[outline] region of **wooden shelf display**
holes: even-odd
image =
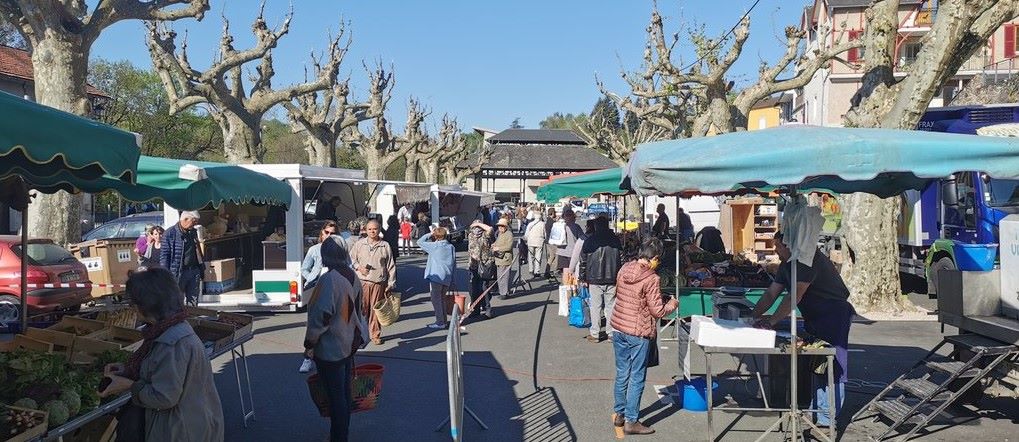
[[[729,252],[736,254],[749,250],[755,251],[759,258],[774,254],[775,249],[774,236],[779,230],[779,219],[776,205],[772,203],[767,203],[761,198],[730,199],[722,206],[721,217],[721,228],[723,236],[723,240]]]

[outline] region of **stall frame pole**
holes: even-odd
[[[28,325],[28,308],[27,304],[28,288],[27,284],[28,250],[28,210],[27,205],[21,211],[21,225],[20,229],[21,245],[20,270],[20,275],[19,279],[20,285],[20,333],[23,334],[27,331]],[[23,188],[27,189],[27,182]]]

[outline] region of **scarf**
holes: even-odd
[[[140,373],[140,367],[142,362],[148,355],[154,346],[157,339],[170,328],[186,320],[188,316],[186,311],[181,311],[157,323],[146,326],[142,332],[144,340],[142,344],[129,358],[125,365],[125,369],[122,375],[132,380],[138,380]]]

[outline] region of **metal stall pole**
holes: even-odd
[[[791,245],[790,268],[790,285],[789,292],[791,347],[790,374],[791,396],[790,402],[791,406],[790,426],[792,442],[796,442],[799,438],[798,427],[800,416],[798,401],[798,366],[797,329],[797,317],[796,306],[798,282],[797,283],[798,251],[797,239],[793,236]],[[790,198],[796,198],[796,186],[791,186]],[[784,222],[779,225],[786,225]],[[787,240],[784,236],[782,240]]]
[[[20,333],[24,334],[27,330],[28,321],[27,300],[28,291],[27,287],[28,235],[27,231],[28,225],[27,204],[21,211],[21,236],[20,278],[20,312],[21,316],[20,321]],[[27,184],[24,188],[27,192]]]
[[[674,284],[675,288],[675,296],[678,302],[679,292],[679,287],[678,280],[680,264],[681,231],[680,227],[678,223],[679,219],[680,198],[677,194],[675,197],[676,211],[675,211],[676,233],[675,260]],[[679,328],[679,318],[677,312],[676,327]]]

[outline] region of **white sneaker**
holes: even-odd
[[[433,323],[427,325],[427,328],[434,329],[445,329],[446,327],[446,325],[445,324]]]
[[[299,369],[299,373],[308,373],[313,368],[314,364],[313,360],[308,358],[305,358],[302,363]]]
[[[459,328],[460,332],[466,332],[467,330],[466,326],[460,326]]]

